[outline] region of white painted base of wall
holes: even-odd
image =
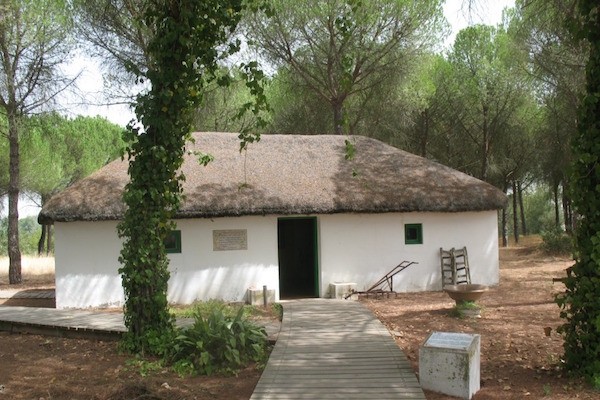
[[[468,248],[472,282],[492,286],[497,285],[499,280],[497,211],[454,213],[402,213],[317,215],[318,266],[317,283],[320,297],[329,297],[331,282],[354,283],[357,291],[365,291],[403,260],[419,262],[393,277],[393,290],[397,292],[426,291],[441,290],[440,248]],[[169,255],[171,277],[169,281],[168,300],[173,303],[188,304],[198,300],[221,299],[227,301],[245,301],[248,287],[261,288],[265,285],[275,291],[275,301],[279,301],[278,216],[247,216],[226,218],[177,220],[177,228],[182,232],[182,253]],[[56,297],[56,308],[120,307],[124,302],[118,259],[122,244],[117,235],[117,221],[55,223]],[[213,235],[214,230],[247,230],[247,248],[240,250],[221,250],[214,248]],[[423,244],[405,244],[404,224],[423,224]]]

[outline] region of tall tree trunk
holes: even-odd
[[[525,214],[524,208],[523,193],[522,183],[521,181],[517,181],[518,198],[520,211],[521,225],[521,231],[522,235],[526,236],[528,232],[527,231],[526,219]]]
[[[554,203],[555,215],[555,227],[557,230],[560,229],[560,224],[559,195],[558,196],[559,184],[557,183],[556,182],[553,186]]]
[[[513,180],[512,183],[512,187],[513,193],[512,198],[513,202],[513,232],[515,243],[516,244],[520,243],[519,242],[518,209],[518,200],[517,185],[515,180]]]
[[[487,176],[489,165],[490,143],[490,136],[488,124],[488,117],[489,109],[485,104],[483,107],[483,116],[482,139],[482,143],[481,175],[481,180],[487,181]]]
[[[422,120],[421,127],[420,144],[419,155],[423,157],[427,157],[427,149],[429,138],[429,114],[427,109],[421,112],[421,122]]]
[[[47,231],[47,226],[49,225],[42,224],[41,227],[41,233],[40,237],[38,241],[38,256],[41,256],[44,252],[47,239],[46,235]]]
[[[506,206],[502,209],[501,214],[502,212],[501,217],[502,243],[502,247],[507,247],[508,245],[508,241],[507,220],[507,208]],[[506,196],[508,189],[508,182],[505,181],[503,188],[503,191]]]
[[[8,206],[9,210],[8,217],[8,245],[9,267],[9,284],[15,284],[21,283],[22,279],[21,272],[21,254],[19,245],[18,206],[20,181],[19,158],[19,119],[14,109],[7,114],[9,137],[9,174],[8,197]]]
[[[568,196],[568,190],[566,189],[568,185],[563,182],[562,187],[562,204],[565,230],[568,234],[572,234],[574,228],[573,223],[573,218],[570,200]]]
[[[344,123],[343,116],[343,101],[338,100],[334,100],[331,104],[332,105],[333,113],[334,133],[337,135],[343,135],[343,121]]]
[[[41,227],[41,233],[40,237],[38,241],[38,256],[41,256],[44,252],[44,250],[46,250],[46,254],[48,253],[49,249],[45,249],[45,245],[46,245],[48,229],[47,230],[48,225],[42,224]],[[46,200],[47,200],[45,195],[41,194],[40,198],[42,207],[44,205]]]
[[[46,248],[46,256],[50,255],[52,251],[53,243],[53,225],[46,225],[47,231],[47,236],[46,234],[47,239]]]

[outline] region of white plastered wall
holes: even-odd
[[[248,288],[262,288],[264,284],[269,289],[278,289],[279,276],[278,269],[277,238],[277,217],[250,217],[218,218],[211,220],[180,220],[176,223],[182,234],[182,252],[178,254],[170,254],[171,279],[169,283],[169,301],[176,303],[190,303],[197,299],[204,300],[217,298],[229,301],[244,301]],[[240,230],[247,230],[247,250],[213,251],[213,230]]]
[[[171,276],[167,295],[170,302],[184,304],[199,300],[218,298],[230,301],[244,301],[248,287],[262,288],[264,284],[270,289],[278,289],[277,217],[238,217],[227,218],[192,220],[177,220],[177,229],[181,230],[182,253],[169,255]],[[56,270],[56,308],[114,307],[123,305],[124,299],[119,272],[118,260],[121,244],[116,232],[117,222],[71,222],[55,224],[56,238],[55,244]],[[228,230],[247,229],[247,250],[213,251],[213,230]]]
[[[121,247],[121,242],[118,237],[116,229],[117,223],[111,221],[83,222],[55,223],[55,268],[56,290],[56,308],[116,307],[123,304],[124,299],[120,276],[118,272],[119,264],[118,259]]]
[[[340,214],[318,216],[319,274],[320,296],[327,296],[329,282],[356,282],[358,290],[365,290],[403,260],[418,261],[394,278],[394,291],[441,290],[439,248],[467,247],[473,283],[497,285],[499,277],[497,222],[497,211],[464,213],[434,213]],[[275,290],[279,301],[279,282],[277,244],[277,216],[243,217],[188,220],[178,220],[177,224],[182,236],[182,254],[169,254],[171,276],[168,293],[169,301],[182,304],[215,298],[233,301],[244,301],[247,288],[260,288],[264,285]],[[124,300],[118,268],[118,260],[121,244],[116,232],[117,222],[71,222],[55,224],[56,238],[56,308],[79,308],[121,306]],[[213,251],[213,230],[227,230],[247,229],[247,250]],[[420,223],[423,227],[423,244],[406,245],[404,241],[404,226],[408,223]]]
[[[497,218],[497,211],[453,213],[423,213],[349,214],[327,215],[319,217],[321,288],[322,295],[326,294],[330,282],[357,282],[357,290],[366,290],[402,261],[415,261],[419,263],[411,266],[394,277],[393,289],[398,292],[432,290],[441,290],[440,246],[445,249],[467,247],[472,282],[488,285],[497,285],[499,281]],[[405,244],[404,235],[404,224],[421,223],[423,230],[423,244]]]

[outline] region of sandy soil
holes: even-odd
[[[453,312],[455,302],[442,292],[403,294],[394,299],[364,299],[364,303],[381,319],[395,336],[398,344],[406,353],[418,375],[418,349],[432,331],[474,333],[481,334],[481,390],[472,398],[477,400],[490,399],[600,399],[600,392],[593,390],[580,381],[568,379],[560,368],[563,340],[555,330],[562,322],[559,316],[559,308],[554,302],[554,295],[565,288],[561,283],[553,283],[552,278],[564,276],[566,268],[574,264],[570,259],[544,255],[533,246],[501,249],[501,282],[499,286],[490,289],[479,302],[484,306],[481,318],[459,318]],[[453,399],[449,396],[427,392],[427,399]],[[551,330],[548,337],[546,330]]]
[[[561,323],[558,306],[553,301],[553,296],[563,288],[561,284],[552,282],[552,278],[563,276],[565,269],[573,263],[567,258],[546,256],[531,246],[501,249],[501,284],[487,292],[480,302],[484,307],[481,318],[457,318],[452,312],[454,301],[441,292],[399,294],[395,299],[361,299],[388,327],[418,372],[418,348],[432,331],[477,333],[481,335],[481,390],[474,396],[474,400],[493,399],[599,399],[600,394],[579,381],[567,378],[559,368],[563,340],[555,331]],[[149,371],[143,377],[140,369],[130,357],[119,353],[116,343],[0,333],[0,399],[109,399],[113,400],[146,399],[248,399],[261,373],[253,365],[236,376],[222,376],[181,378],[166,370]],[[24,289],[52,286],[51,279],[25,279]],[[43,306],[39,300],[34,304],[12,299],[4,301],[4,306],[17,305]],[[447,396],[426,391],[427,400],[453,399]],[[0,276],[0,289],[9,287]],[[551,328],[550,335],[546,335],[545,328]]]

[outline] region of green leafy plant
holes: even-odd
[[[550,396],[552,392],[551,387],[550,385],[546,384],[544,384],[543,387],[543,396],[545,397]]]
[[[142,13],[134,22],[148,34],[144,51],[148,65],[137,65],[132,61],[126,63],[127,70],[137,76],[137,82],[150,82],[149,89],[136,97],[135,110],[139,121],[131,122],[123,136],[126,144],[124,152],[129,160],[128,172],[130,179],[124,190],[123,200],[127,207],[124,217],[118,227],[118,235],[124,241],[119,260],[125,298],[124,321],[127,328],[123,344],[132,353],[162,355],[175,334],[173,320],[168,308],[167,285],[169,279],[168,260],[163,243],[168,234],[177,227],[173,221],[182,203],[182,183],[185,179],[181,171],[185,153],[185,145],[191,138],[193,111],[202,104],[203,94],[208,83],[229,84],[220,72],[220,61],[238,51],[241,43],[233,34],[245,9],[256,10],[264,5],[262,1],[216,0],[177,2],[162,0],[143,1]],[[266,106],[266,99],[262,92],[262,75],[254,64],[246,64],[246,84],[256,102],[245,108],[258,112]],[[244,131],[240,136],[241,149],[259,137]],[[210,163],[210,157],[201,156],[199,162]]]
[[[572,21],[572,29],[577,38],[589,46],[589,57],[586,68],[586,93],[580,107],[577,134],[573,141],[573,164],[571,170],[572,201],[578,215],[576,234],[576,261],[571,274],[564,280],[565,292],[556,297],[557,302],[561,308],[561,316],[566,322],[558,329],[564,336],[564,366],[570,373],[585,377],[593,385],[600,386],[600,215],[598,211],[600,206],[600,43],[598,35],[600,31],[600,7],[597,0],[582,0],[577,3],[580,18]]]
[[[463,301],[458,303],[454,306],[452,310],[451,315],[455,317],[461,318],[465,317],[482,310],[483,308],[482,306],[473,301]]]
[[[455,306],[458,310],[471,309],[475,309],[475,310],[483,308],[480,305],[473,301],[464,301],[462,302],[461,302]]]
[[[272,310],[273,312],[277,317],[279,321],[282,321],[283,317],[283,308],[281,304],[279,303],[274,303],[272,306]]]
[[[126,364],[127,368],[135,371],[139,373],[141,377],[146,377],[152,374],[164,369],[164,366],[161,360],[150,360],[137,357],[127,361]]]
[[[244,308],[240,308],[235,316],[227,315],[222,308],[214,309],[207,317],[197,312],[194,324],[190,327],[181,330],[175,338],[168,359],[172,363],[175,370],[181,374],[211,374],[217,372],[233,372],[237,370],[251,362],[263,363],[267,356],[267,337],[264,328],[257,326],[243,317]]]
[[[573,238],[567,234],[558,229],[542,232],[541,236],[542,238],[542,242],[541,247],[543,251],[549,254],[561,255],[565,255],[572,254],[573,250]]]

